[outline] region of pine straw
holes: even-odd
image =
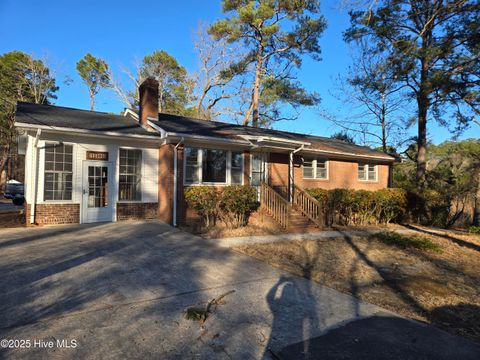
[[[480,343],[480,237],[452,232],[433,235],[418,232],[418,238],[428,239],[430,245],[423,249],[407,246],[398,247],[398,244],[380,241],[377,237],[345,237],[317,240],[295,241],[243,246],[239,246],[234,249],[292,273],[308,278],[410,318],[428,322],[455,334],[467,337]],[[433,251],[430,247],[442,251]]]

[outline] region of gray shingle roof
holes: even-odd
[[[312,144],[308,147],[312,149],[374,156],[383,157],[387,160],[394,160],[394,158],[384,153],[365,146],[360,146],[347,143],[341,140],[318,136],[254,127],[213,121],[197,119],[169,114],[159,114],[159,120],[153,123],[168,132],[174,132],[189,135],[196,135],[218,137],[238,138],[239,135],[264,136],[276,137],[291,140],[307,142]]]
[[[18,102],[16,114],[16,122],[38,125],[79,129],[92,131],[101,133],[104,132],[110,132],[127,135],[161,136],[155,132],[150,132],[141,127],[138,122],[133,117],[101,112],[83,110],[56,106],[48,105],[42,105],[22,102]]]
[[[383,157],[387,160],[394,160],[393,157],[367,147],[350,144],[340,140],[317,136],[234,124],[160,113],[159,120],[152,122],[167,132],[196,136],[194,135],[238,139],[240,135],[261,136],[267,136],[312,143],[308,148],[324,151]],[[17,105],[16,122],[38,125],[87,130],[101,133],[108,132],[128,135],[161,136],[156,132],[150,132],[141,127],[135,118],[127,116],[55,106],[19,102]]]

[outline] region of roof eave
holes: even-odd
[[[117,137],[115,138],[135,139],[160,142],[162,139],[157,136],[142,135],[134,134],[124,134],[116,132],[106,131],[97,131],[74,128],[69,128],[43,125],[15,122],[14,125],[16,128],[23,129],[41,129],[46,132],[57,133],[65,133],[80,134],[93,137],[108,138]]]

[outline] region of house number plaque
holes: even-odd
[[[100,152],[92,151],[88,151],[87,150],[86,155],[87,160],[103,160],[107,161],[108,159],[108,152]]]

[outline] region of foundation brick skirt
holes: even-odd
[[[117,203],[117,221],[130,220],[155,219],[159,218],[158,217],[158,203]]]
[[[41,225],[60,224],[74,224],[80,222],[80,204],[37,204],[35,208],[35,224]],[[25,208],[27,226],[30,225],[30,217],[31,205],[26,203]]]

